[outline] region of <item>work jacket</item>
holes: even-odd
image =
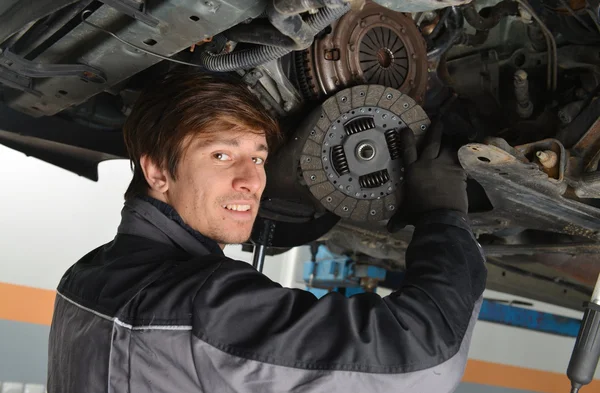
[[[453,391],[463,375],[471,333],[476,320],[487,274],[482,253],[464,217],[457,212],[441,211],[419,220],[406,255],[406,274],[400,289],[383,298],[371,292],[347,298],[338,293],[331,293],[319,299],[305,290],[283,288],[245,263],[226,257],[216,243],[189,228],[171,207],[147,198],[126,202],[122,214],[123,219],[114,240],[90,252],[68,270],[59,284],[49,342],[48,393],[108,392],[112,393],[255,392],[341,392],[381,392],[440,393]]]

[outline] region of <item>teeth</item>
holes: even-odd
[[[227,205],[223,206],[223,207],[230,210],[239,211],[246,211],[250,210],[250,205]]]

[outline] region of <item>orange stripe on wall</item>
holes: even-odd
[[[0,283],[0,319],[46,325],[50,325],[51,323],[56,292],[52,290],[43,289],[11,284],[5,283]]]
[[[566,374],[537,370],[470,359],[467,364],[467,367],[462,381],[467,382],[508,388],[525,390],[543,393],[561,393],[570,392],[571,386]],[[594,380],[588,385],[582,388],[582,392],[600,392],[600,380]]]

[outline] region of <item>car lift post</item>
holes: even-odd
[[[571,382],[572,388],[570,393],[577,393],[581,387],[590,383],[593,379],[600,357],[600,274],[590,301],[584,303],[585,312],[571,357],[567,372],[567,375]]]

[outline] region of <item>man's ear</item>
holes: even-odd
[[[164,194],[169,188],[169,180],[170,178],[166,169],[162,169],[151,159],[148,156],[144,155],[140,158],[140,165],[143,172],[146,180],[151,190],[161,194]]]

